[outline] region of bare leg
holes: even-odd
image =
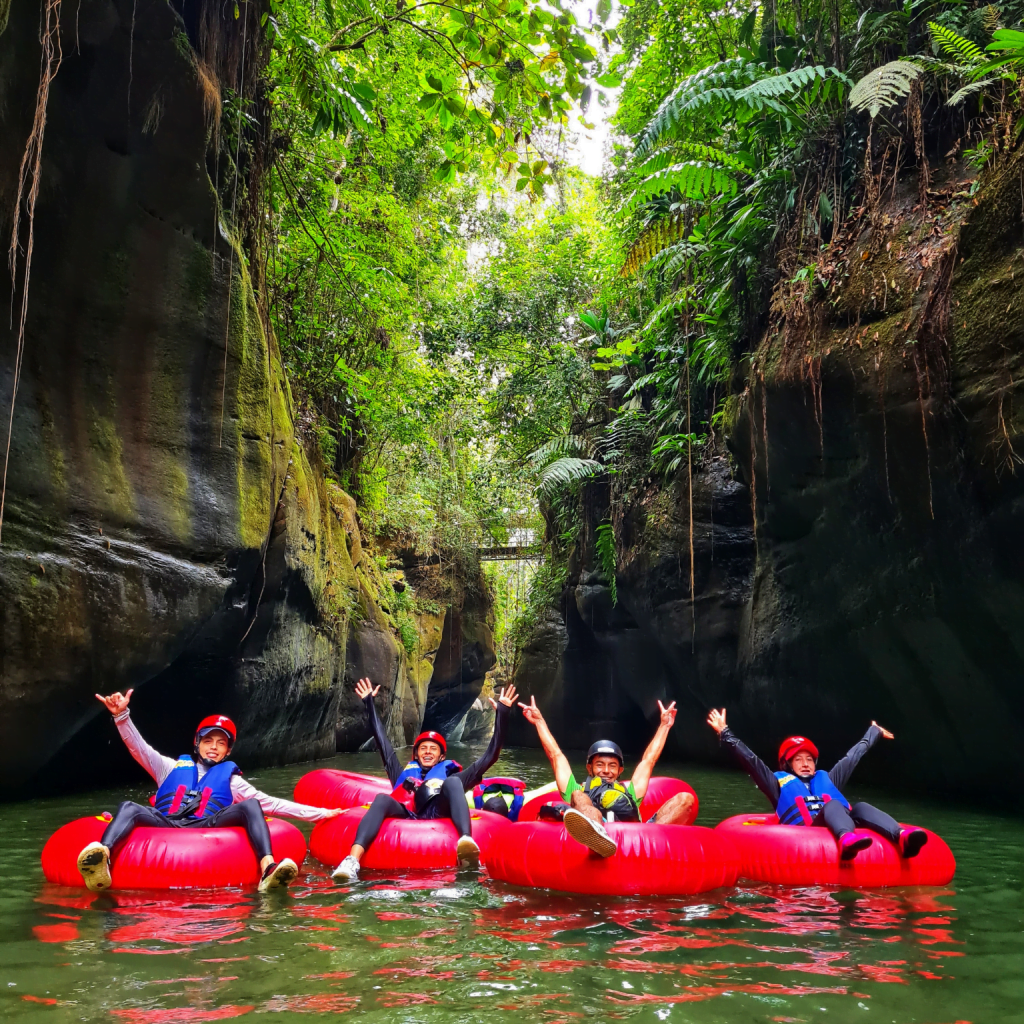
[[[697,815],[697,803],[692,793],[682,792],[672,797],[661,806],[655,815],[653,821],[658,824],[670,824],[689,825],[694,821]]]
[[[576,790],[571,794],[570,801],[571,807],[593,821],[602,822],[603,818],[600,812],[594,805],[590,798],[581,790]]]

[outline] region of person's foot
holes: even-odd
[[[860,851],[870,846],[872,841],[870,837],[864,836],[859,836],[851,832],[842,836],[839,843],[840,849],[840,857],[842,861],[848,861],[854,859]]]
[[[108,889],[112,883],[109,867],[110,853],[109,849],[97,841],[93,841],[84,847],[77,858],[77,866],[89,891],[99,891]]]
[[[474,839],[470,836],[461,836],[458,842],[456,852],[459,867],[475,869],[479,865],[480,852],[480,848]]]
[[[604,858],[612,856],[617,851],[617,845],[607,832],[602,823],[589,818],[576,809],[571,808],[565,812],[563,822],[568,832],[573,838]]]
[[[278,862],[274,862],[268,865],[264,871],[258,886],[258,891],[264,893],[274,889],[285,887],[297,878],[298,868],[293,859],[285,858]]]
[[[331,877],[337,883],[342,883],[358,880],[360,867],[360,863],[355,857],[348,855],[342,861],[334,871]]]
[[[900,837],[900,853],[904,858],[909,859],[916,857],[920,851],[928,841],[927,833],[921,829],[914,829],[906,828],[901,830]]]

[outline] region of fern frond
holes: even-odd
[[[952,106],[957,105],[970,96],[982,90],[989,85],[999,80],[995,78],[986,78],[981,80],[969,83],[957,90],[947,101],[947,105]]]
[[[714,196],[734,196],[738,190],[737,181],[728,169],[700,161],[689,161],[674,165],[648,177],[637,187],[621,208],[621,213],[626,216],[630,215],[640,206],[665,193],[676,190],[687,199],[704,199]]]
[[[649,262],[660,252],[677,241],[685,229],[685,219],[682,211],[656,222],[643,230],[630,247],[620,272],[620,277],[629,277],[638,271],[640,267]]]
[[[679,160],[681,156],[687,156],[710,163],[716,163],[741,173],[750,173],[748,161],[725,150],[705,144],[682,140],[655,152],[642,163],[634,168],[634,174],[640,178],[664,170]]]
[[[612,523],[606,522],[597,527],[595,542],[595,555],[607,583],[613,606],[617,605],[616,554],[614,527]]]
[[[565,456],[551,463],[543,470],[537,488],[538,493],[545,497],[550,497],[558,492],[599,474],[604,470],[604,466],[597,460]]]
[[[821,65],[800,67],[788,72],[773,73],[754,81],[736,93],[735,99],[755,109],[770,107],[774,109],[781,105],[771,102],[792,95],[812,85],[817,81],[824,81],[831,77],[836,79],[848,88],[852,83],[847,76],[834,67],[825,68]]]
[[[585,439],[575,434],[564,434],[553,438],[529,454],[528,459],[535,465],[539,466],[546,463],[556,456],[561,456],[569,453],[580,454],[586,451],[586,444]]]
[[[921,74],[921,68],[904,60],[894,60],[873,70],[859,80],[850,92],[849,101],[851,108],[860,111],[867,110],[873,119],[881,109],[893,106],[903,98],[909,95],[912,84]]]
[[[685,239],[677,242],[657,253],[651,261],[649,269],[660,273],[666,277],[672,277],[677,273],[689,262],[708,251],[708,247],[704,244]]]
[[[737,91],[758,77],[760,66],[740,58],[734,58],[712,65],[684,79],[662,103],[647,127],[636,148],[636,157],[641,160],[650,152],[658,141],[675,127],[686,113],[714,104],[724,104],[733,100]]]
[[[944,52],[963,66],[962,70],[972,70],[986,62],[985,53],[977,45],[950,29],[935,22],[929,22],[928,27],[935,42]]]

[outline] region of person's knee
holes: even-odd
[[[256,820],[263,816],[263,810],[257,798],[250,798],[239,802],[237,806],[247,819]]]
[[[581,790],[575,790],[570,797],[570,803],[571,807],[588,817],[598,820],[602,817],[600,811],[596,808],[588,795]]]
[[[851,805],[850,814],[855,817],[865,815],[878,814],[877,809],[865,802],[859,802]]]
[[[134,801],[126,800],[121,802],[117,809],[116,816],[121,816],[129,813],[134,814],[141,810],[146,809]]]
[[[461,780],[455,775],[446,778],[442,785],[442,791],[452,795],[459,795],[464,797],[465,793]]]

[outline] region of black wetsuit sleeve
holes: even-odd
[[[833,784],[842,791],[860,760],[877,741],[881,735],[881,730],[876,726],[872,725],[868,729],[863,738],[849,750],[847,754],[829,771],[829,776]]]
[[[464,790],[467,792],[480,783],[488,769],[494,764],[500,754],[504,741],[511,708],[499,702],[497,707],[494,730],[489,744],[482,756],[457,775],[461,782]]]
[[[372,696],[367,696],[364,701],[374,739],[383,761],[390,783],[394,786],[402,769],[401,764],[395,751],[385,732],[383,725],[378,716]]]
[[[755,782],[757,786],[771,802],[773,808],[777,806],[780,795],[780,788],[779,781],[772,770],[737,737],[726,727],[720,735],[720,743],[729,748]]]

